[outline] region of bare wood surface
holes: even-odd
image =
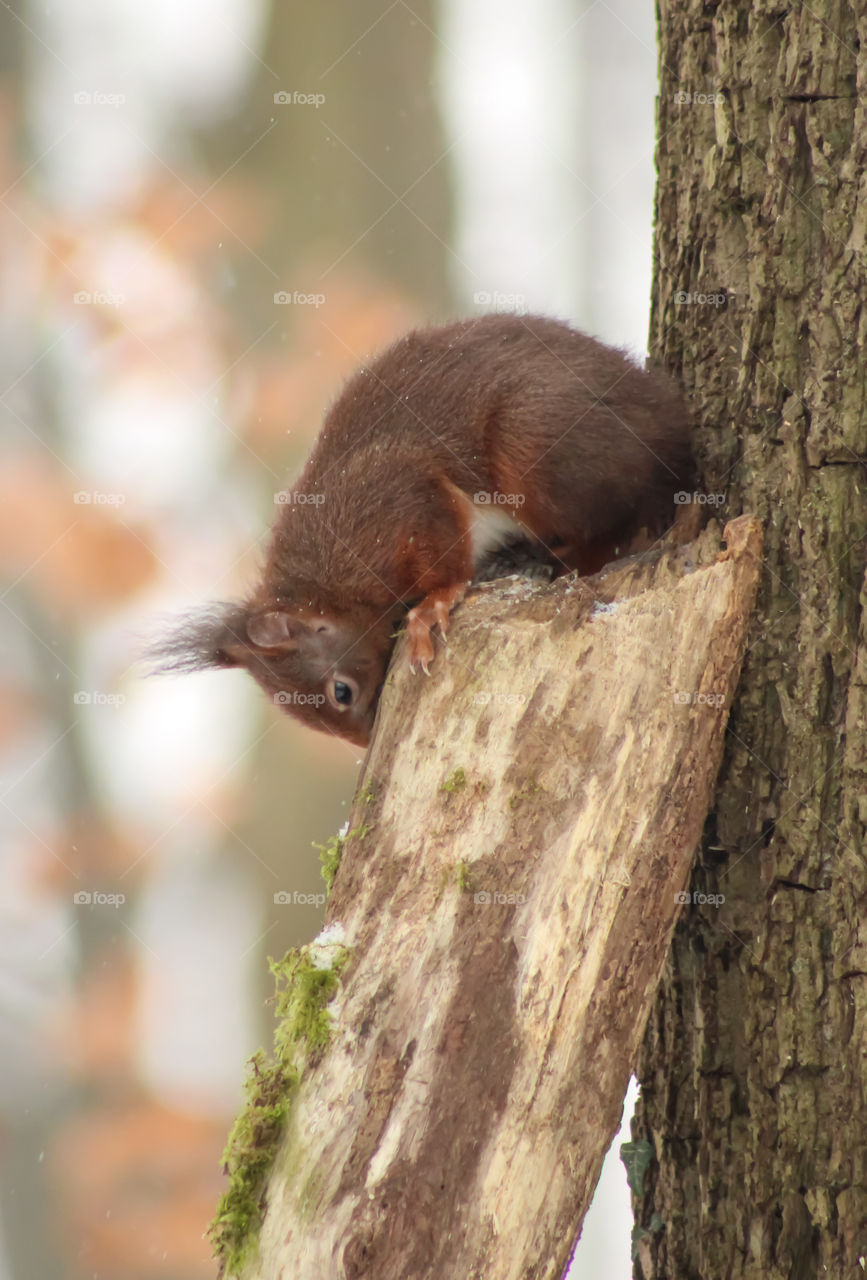
[[[332,1008],[332,1045],[300,1086],[269,1182],[258,1256],[243,1272],[245,1280],[443,1279],[532,1280],[562,1275],[621,1113],[622,1102],[713,790],[758,577],[762,535],[757,520],[744,516],[727,526],[721,554],[719,527],[711,526],[696,543],[583,580],[563,579],[543,588],[512,580],[473,591],[454,616],[448,654],[439,653],[430,677],[411,676],[399,650],[386,687],[351,826],[371,831],[348,842],[329,905],[329,921],[341,924],[352,953]]]

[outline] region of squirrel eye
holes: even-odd
[[[341,680],[335,679],[333,686],[334,697],[337,705],[346,707],[350,706],[353,700],[353,692],[350,686]]]

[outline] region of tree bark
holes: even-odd
[[[867,867],[865,863],[867,671],[864,463],[867,454],[863,346],[867,209],[867,122],[863,105],[867,9],[844,1],[784,7],[746,1],[660,0],[659,172],[652,347],[692,395],[706,493],[725,493],[728,511],[751,510],[764,520],[766,543],[759,604],[730,725],[717,799],[692,887],[726,897],[721,910],[685,910],[640,1056],[641,1098],[633,1136],[652,1141],[658,1158],[634,1208],[640,1241],[635,1275],[643,1280],[693,1277],[762,1280],[860,1275],[867,1266],[867,1097],[863,1084],[867,1038]]]
[[[319,1013],[303,1014],[310,1056],[292,1062],[289,1118],[264,1191],[264,1218],[257,1250],[239,1269],[245,1280],[471,1277],[499,1280],[552,1280],[562,1275],[614,1131],[712,793],[757,581],[761,542],[759,522],[746,517],[727,527],[728,550],[719,553],[719,527],[711,526],[697,543],[611,568],[593,580],[564,579],[544,588],[517,581],[473,592],[455,614],[448,652],[439,652],[429,680],[410,674],[402,644],[394,658],[353,816],[353,828],[329,904],[329,935],[347,947],[326,1050]]]

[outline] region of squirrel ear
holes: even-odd
[[[250,616],[247,621],[246,630],[249,641],[257,647],[268,649],[294,647],[298,640],[297,626],[293,627],[290,615],[281,611],[270,611],[265,613]]]
[[[303,624],[292,615],[279,610],[251,613],[246,604],[214,604],[180,619],[168,632],[151,643],[142,655],[153,674],[173,671],[184,672],[216,667],[250,667],[258,650],[289,650],[296,647],[304,630]]]

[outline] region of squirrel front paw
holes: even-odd
[[[416,606],[408,610],[407,623],[410,670],[414,673],[419,664],[426,675],[430,674],[429,667],[435,654],[432,632],[437,628],[445,641],[447,635],[451,608],[463,599],[468,583],[460,582],[447,587],[440,588],[430,593]]]

